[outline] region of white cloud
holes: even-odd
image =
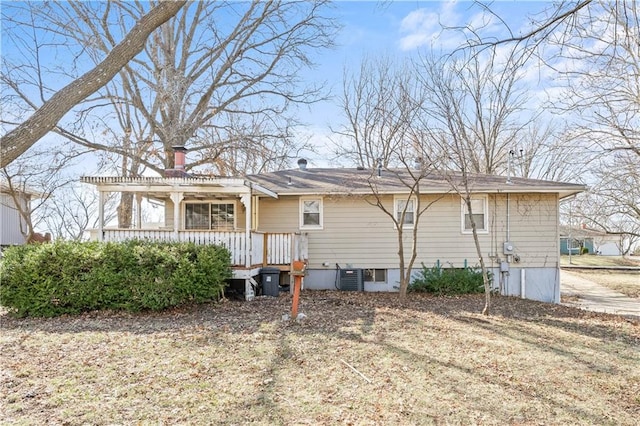
[[[401,49],[405,51],[416,49],[422,47],[431,47],[437,45],[440,47],[455,47],[463,40],[458,33],[451,31],[446,31],[445,28],[449,28],[463,26],[464,22],[461,21],[461,17],[456,10],[457,1],[449,1],[440,4],[439,9],[421,8],[412,11],[402,19],[399,30],[401,34],[405,34],[400,38],[399,44]]]

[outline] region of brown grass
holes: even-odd
[[[437,298],[413,295],[404,307],[398,304],[396,294],[304,292],[300,310],[309,317],[298,323],[281,320],[291,307],[289,296],[189,307],[160,314],[137,315],[98,313],[53,319],[15,319],[2,316],[0,404],[4,424],[334,424],[564,424],[633,425],[640,416],[640,325],[617,316],[587,312],[567,307],[505,297],[494,297],[494,314],[488,318],[480,315],[484,297]]]
[[[572,269],[571,274],[575,275],[594,282],[631,297],[640,298],[640,272],[636,271],[627,271],[587,270]]]
[[[569,255],[561,255],[561,266],[571,265],[578,266],[601,266],[605,267],[612,266],[627,266],[640,267],[640,261],[638,257],[604,256],[585,254],[587,255],[575,255],[571,256],[571,263],[569,263]]]

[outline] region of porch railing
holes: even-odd
[[[234,232],[183,230],[178,232],[177,241],[190,242],[197,244],[215,244],[224,246],[231,252],[231,262],[233,266],[238,266],[289,265],[295,260],[303,260],[308,258],[307,241],[307,236],[295,233],[266,233],[254,231],[250,233],[250,242],[246,238],[246,233],[242,231]],[[156,229],[152,230],[134,229],[103,229],[103,241],[122,241],[134,239],[139,239],[155,241],[176,241],[176,233],[172,230]],[[249,255],[249,262],[246,261]]]

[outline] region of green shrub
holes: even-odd
[[[587,247],[581,247],[580,252],[581,255],[588,254],[589,254],[589,248]]]
[[[421,270],[418,271],[418,275],[412,282],[409,287],[409,292],[420,292],[431,293],[441,295],[450,295],[480,293],[484,292],[484,286],[481,269],[479,267],[473,268],[454,268],[453,266],[449,268],[443,268],[438,265],[428,268],[423,263]],[[492,279],[492,274],[488,272],[490,282]]]
[[[216,246],[199,246],[192,243],[158,243],[133,240],[121,243],[73,242],[60,241],[50,244],[28,245],[12,247],[6,250],[0,268],[0,303],[17,316],[53,316],[100,309],[111,309],[131,311],[160,310],[190,302],[202,302],[216,300],[221,296],[227,279],[231,276],[229,252],[224,248]]]

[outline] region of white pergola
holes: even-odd
[[[106,194],[114,192],[128,192],[137,194],[138,212],[140,212],[140,204],[143,196],[150,199],[170,199],[173,204],[173,238],[178,241],[182,221],[181,204],[186,198],[193,199],[202,199],[213,196],[231,196],[239,198],[246,210],[245,231],[245,238],[249,242],[251,231],[253,208],[257,202],[253,200],[254,197],[265,196],[279,198],[276,193],[252,182],[239,178],[170,177],[140,177],[136,178],[118,177],[85,177],[80,178],[82,182],[95,185],[99,192],[99,210],[98,239],[103,241],[105,228],[104,219],[104,206]],[[250,257],[246,255],[245,266],[250,267]],[[142,222],[138,219],[138,230]]]

